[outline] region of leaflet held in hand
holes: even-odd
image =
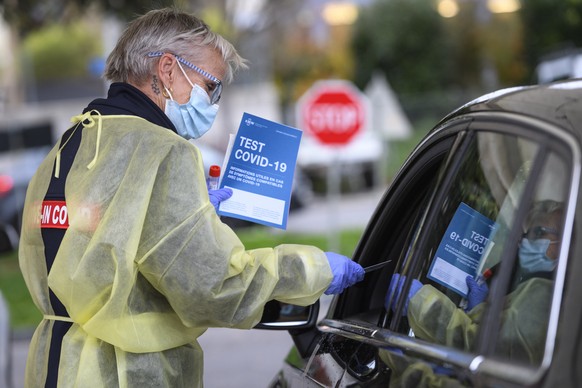
[[[281,124],[244,112],[237,134],[231,136],[220,187],[230,187],[233,191],[233,196],[219,205],[218,215],[237,218],[283,229],[286,228],[292,189],[293,179],[302,132],[298,129]]]
[[[471,276],[475,278],[480,275],[489,253],[494,245],[493,238],[498,227],[498,224],[464,203],[461,202],[448,226],[435,254],[427,275],[429,279],[441,284],[464,297],[467,297],[468,289],[466,282],[466,277]]]

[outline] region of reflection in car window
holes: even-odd
[[[502,293],[505,297],[495,355],[515,362],[539,365],[543,354],[553,282],[551,273],[556,264],[550,257],[557,257],[562,219],[561,206],[564,201],[566,189],[566,164],[551,152],[546,160],[533,195],[530,215],[527,220],[518,220],[517,213],[525,193],[524,189],[532,171],[531,167],[538,152],[538,145],[532,141],[498,133],[479,133],[471,140],[433,224],[423,226],[428,239],[418,257],[422,260],[419,274],[409,273],[422,283],[422,287],[410,300],[406,318],[416,337],[441,345],[449,346],[466,351],[475,351],[481,321],[487,312],[489,292],[498,275],[503,252],[513,251],[512,257],[503,257],[512,265],[503,268],[513,268],[511,286]],[[506,246],[514,243],[507,238],[513,227],[522,228],[524,236],[516,247]]]
[[[531,365],[539,365],[543,357],[553,290],[554,276],[562,238],[562,229],[567,186],[564,174],[567,170],[565,163],[556,154],[550,154],[540,175],[527,216],[522,225],[523,235],[519,242],[509,292],[506,299],[503,314],[503,321],[496,344],[495,355],[500,358]]]

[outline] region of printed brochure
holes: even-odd
[[[465,278],[470,275],[475,278],[479,269],[494,245],[492,239],[497,228],[496,223],[462,202],[457,209],[440,243],[428,273],[428,278],[451,289],[466,298],[468,290]]]
[[[230,187],[233,191],[233,196],[220,204],[218,214],[224,216],[233,217],[274,227],[285,229],[288,215],[294,174],[302,132],[298,129],[277,123],[248,113],[244,112],[237,134],[231,137],[221,180],[220,187]]]

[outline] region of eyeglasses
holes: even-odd
[[[220,100],[222,91],[222,83],[220,80],[204,70],[193,64],[181,57],[175,54],[171,54],[175,56],[178,61],[193,70],[210,80],[214,83],[214,88],[209,92],[211,104],[216,104]],[[157,52],[152,52],[148,53],[148,57],[158,57],[163,56],[164,52],[159,51]]]
[[[561,235],[557,229],[541,226],[536,226],[531,228],[525,233],[524,237],[525,237],[531,240],[546,238],[550,235],[557,236]]]

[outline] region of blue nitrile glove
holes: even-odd
[[[485,301],[488,295],[489,290],[487,285],[484,281],[482,284],[478,284],[472,276],[467,276],[466,281],[468,288],[467,304],[466,311],[470,311],[477,305]]]
[[[328,288],[324,293],[328,295],[341,293],[346,288],[360,281],[364,278],[364,269],[359,264],[344,256],[333,252],[325,252],[327,258],[333,274],[333,278]]]
[[[386,297],[385,301],[385,305],[386,309],[391,308],[393,312],[395,312],[397,303],[399,299],[404,284],[407,278],[395,272],[392,277]],[[413,279],[402,311],[402,316],[406,316],[408,311],[408,307],[410,299],[422,288],[423,284],[419,281],[417,279]]]
[[[224,188],[220,189],[214,190],[209,190],[208,192],[210,201],[217,211],[219,206],[220,202],[224,201],[230,198],[233,194],[233,193],[232,189],[228,188]]]

